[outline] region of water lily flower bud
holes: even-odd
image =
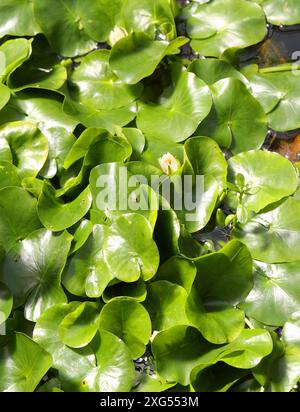
[[[160,166],[163,172],[168,175],[173,174],[177,172],[180,166],[180,162],[171,154],[169,152],[165,154],[160,158],[158,159]]]

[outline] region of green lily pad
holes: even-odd
[[[18,332],[0,340],[1,353],[0,356],[0,388],[1,392],[33,392],[51,366],[52,364],[52,360],[51,355],[25,335]]]
[[[40,32],[40,29],[35,19],[33,11],[33,3],[26,0],[2,0],[0,7],[0,38],[8,34],[14,36],[32,36]]]
[[[274,263],[291,262],[298,259],[298,252],[300,245],[300,215],[299,202],[291,197],[289,198],[269,206],[260,213],[254,216],[245,224],[238,224],[234,229],[232,233],[233,238],[239,239],[248,246],[253,258],[268,263]]]
[[[88,211],[91,205],[92,201],[91,193],[89,187],[83,190],[77,198],[71,202],[65,204],[55,197],[55,191],[51,185],[45,181],[43,186],[43,190],[38,201],[38,214],[41,221],[46,228],[55,231],[61,231],[77,223]]]
[[[174,74],[173,78],[172,91],[168,89],[160,98],[158,104],[150,104],[140,103],[137,119],[137,125],[146,136],[163,139],[172,142],[181,142],[194,133],[199,124],[208,114],[211,108],[211,95],[208,86],[200,79],[195,75],[186,71],[180,73],[176,73],[176,67],[174,67]],[[152,121],[155,117],[155,122]]]
[[[228,201],[230,206],[235,205],[239,201],[250,211],[258,212],[266,206],[294,193],[298,186],[298,179],[296,171],[292,164],[286,159],[278,154],[264,151],[248,151],[237,155],[229,159],[228,164],[228,181],[238,187],[239,176],[243,176],[243,186],[240,193],[230,193]],[[276,169],[276,175],[274,175],[273,169]]]
[[[159,267],[155,280],[164,280],[173,283],[177,284],[185,289],[189,294],[196,275],[196,268],[194,263],[188,260],[181,257],[174,256],[167,260]]]
[[[198,134],[212,137],[221,147],[228,148],[235,154],[251,149],[259,149],[264,142],[267,131],[267,119],[263,109],[260,104],[251,94],[240,80],[233,78],[228,78],[220,80],[212,85],[211,88],[213,99],[213,106],[211,111],[207,118],[200,125],[197,130]]]
[[[152,229],[150,224],[146,218],[139,214],[135,213],[121,215],[110,227],[104,245],[104,257],[110,269],[118,279],[127,282],[132,282],[138,280],[140,276],[145,280],[149,280],[155,275],[159,262],[159,255],[157,247],[152,238]]]
[[[298,261],[278,264],[269,264],[261,262],[256,262],[255,280],[253,288],[243,304],[238,305],[244,310],[248,316],[268,325],[280,326],[289,319],[292,314],[298,310],[300,299],[300,291],[297,280],[300,276],[299,265]]]
[[[12,122],[6,125],[5,125],[0,128],[0,138],[5,138],[9,144],[14,160],[15,165],[17,166],[21,177],[35,177],[42,168],[45,163],[48,156],[48,143],[46,138],[34,124],[27,122]]]
[[[44,229],[40,229],[33,232],[9,251],[4,260],[1,279],[10,289],[14,298],[14,305],[18,306],[25,303],[25,315],[28,320],[36,321],[43,312],[45,310],[58,303],[62,303],[66,301],[66,297],[61,287],[60,281],[61,273],[66,261],[71,242],[71,236],[66,232],[56,235]]]
[[[150,317],[147,311],[141,304],[130,298],[117,298],[112,300],[104,306],[100,314],[100,328],[110,332],[117,336],[124,341],[130,350],[132,358],[136,358],[143,355],[145,351],[145,347],[148,343],[150,338],[152,329]]]
[[[24,189],[17,187],[7,187],[0,190],[0,243],[3,248],[8,251],[20,240],[24,239],[31,232],[41,227],[41,224],[38,218],[36,207],[37,205],[36,199],[30,196]]]
[[[245,0],[215,0],[206,4],[201,4],[194,8],[192,8],[190,14],[188,11],[187,31],[192,40],[191,45],[194,50],[206,56],[212,56],[217,57],[224,53],[227,49],[235,47],[244,48],[253,45],[262,41],[267,33],[265,17],[262,9],[257,5]]]
[[[69,80],[69,88],[71,93],[72,99],[79,103],[92,108],[96,106],[100,110],[110,110],[126,106],[138,98],[141,94],[143,88],[141,84],[132,85],[128,85],[122,82],[113,72],[109,64],[110,50],[96,50],[80,60],[80,65],[72,73]]]
[[[300,23],[300,6],[298,0],[251,0],[257,2],[258,2],[263,9],[266,15],[267,20],[271,23],[278,26],[283,25],[291,25]]]

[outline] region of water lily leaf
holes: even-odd
[[[118,279],[127,282],[132,282],[138,280],[140,276],[145,280],[149,280],[155,275],[159,262],[159,255],[157,247],[152,238],[152,227],[146,218],[139,214],[135,213],[121,215],[110,227],[104,245],[104,257],[110,269]]]
[[[193,134],[199,124],[209,113],[211,106],[211,95],[208,86],[200,79],[192,73],[186,71],[174,76],[172,91],[168,90],[162,95],[158,104],[150,104],[140,103],[137,119],[137,125],[147,137],[159,138],[174,142],[182,141]],[[155,117],[155,122],[152,121]]]
[[[287,392],[291,391],[300,379],[300,349],[292,346],[285,346],[285,344],[279,340],[275,333],[271,334],[273,341],[273,349],[272,353],[262,360],[259,365],[254,368],[253,371],[254,376],[263,387],[264,385],[264,390],[270,392]]]
[[[255,366],[267,355],[272,351],[272,339],[267,331],[260,329],[251,330],[245,329],[236,340],[226,345],[213,345],[205,340],[197,329],[189,326],[175,326],[157,334],[152,343],[152,349],[155,359],[158,373],[164,378],[171,382],[178,382],[183,385],[188,385],[190,381],[190,376],[192,369],[203,364],[203,368],[216,363],[222,361],[229,365],[242,369],[247,369]],[[180,357],[177,356],[180,352]]]
[[[193,388],[196,392],[225,392],[236,382],[241,378],[247,374],[246,370],[234,368],[224,363],[219,363],[204,369],[201,366],[192,370],[191,377],[191,384]]]
[[[110,271],[103,257],[103,245],[106,233],[105,231],[105,227],[101,225],[94,225],[92,232],[85,243],[70,259],[65,269],[63,276],[63,284],[70,293],[79,296],[100,297],[108,284],[114,277]]]
[[[147,298],[145,302],[145,305],[151,317],[153,330],[160,331],[178,325],[188,324],[190,323],[185,314],[185,306],[187,298],[187,291],[182,287],[173,283],[164,280],[160,280],[149,284],[147,288]]]
[[[236,338],[240,333],[244,326],[244,313],[235,306],[244,299],[250,291],[253,285],[252,266],[252,259],[247,247],[240,242],[232,241],[218,252],[203,256],[196,260],[197,274],[187,301],[186,312],[189,320],[193,325],[199,329],[202,334],[208,341],[218,344],[230,342]]]
[[[7,286],[1,282],[0,283],[0,326],[9,316],[11,312],[13,305],[13,298],[11,293]]]
[[[286,159],[278,154],[264,151],[248,151],[230,158],[228,162],[228,181],[238,187],[238,182],[239,176],[243,175],[242,194],[240,201],[247,210],[258,212],[266,206],[292,194],[296,191],[298,184],[298,179],[296,171],[292,164]],[[229,202],[230,206],[237,203],[239,194],[232,192],[229,196]],[[272,172],[276,169],[276,175]]]
[[[269,206],[260,213],[253,217],[246,224],[238,224],[232,232],[232,236],[240,240],[247,245],[253,258],[264,262],[271,263],[291,262],[298,259],[298,252],[300,245],[300,215],[299,202],[293,198],[288,199]]]
[[[1,392],[33,392],[51,366],[52,364],[52,360],[51,355],[25,335],[18,332],[0,340],[1,351],[0,352],[0,388]]]
[[[132,358],[136,358],[143,355],[145,351],[145,346],[149,341],[152,330],[150,317],[147,311],[141,304],[130,298],[117,298],[107,303],[103,308],[100,314],[100,328],[110,332],[117,336],[124,341],[130,350]]]
[[[48,143],[46,138],[34,124],[27,122],[12,122],[1,127],[0,128],[0,137],[5,138],[9,144],[14,160],[15,165],[17,166],[21,177],[35,177],[42,168],[48,156]]]
[[[0,161],[0,189],[10,186],[21,186],[21,180],[18,173],[18,169],[11,163],[6,161]],[[1,159],[1,155],[0,153],[0,157]]]
[[[119,282],[119,283],[109,285],[105,290],[102,297],[105,303],[107,303],[113,299],[121,297],[127,297],[136,300],[137,302],[141,302],[145,301],[147,294],[146,286],[145,282],[140,278],[138,281],[130,283]]]
[[[222,152],[215,141],[207,137],[192,137],[185,142],[184,147],[186,159],[186,171],[188,171],[188,166],[191,166],[195,175],[210,175],[214,177],[219,184],[219,192],[222,193],[226,186],[227,164]]]
[[[79,196],[74,200],[65,204],[56,198],[55,191],[51,185],[45,181],[43,186],[43,190],[38,201],[38,214],[41,221],[46,228],[55,231],[61,231],[77,223],[88,211],[91,205],[92,201],[91,193],[89,187],[83,190]]]
[[[72,349],[63,344],[58,334],[58,328],[60,324],[67,315],[75,310],[81,303],[73,301],[68,304],[59,304],[55,305],[43,313],[37,321],[34,329],[33,338],[36,342],[50,353],[53,359],[53,367],[59,371],[59,378],[62,383],[64,391],[87,391],[91,388],[87,385],[87,381],[86,377],[96,369],[96,361],[94,352],[89,346],[81,349]]]
[[[225,61],[213,58],[208,58],[204,59],[198,59],[193,61],[188,68],[188,71],[195,73],[199,78],[203,80],[206,84],[211,85],[222,79],[229,78],[237,78],[246,84],[249,82],[244,75],[233,67],[232,65]]]
[[[191,45],[194,50],[206,56],[211,56],[218,57],[226,50],[233,47],[244,48],[257,43],[264,39],[267,32],[265,17],[261,7],[244,0],[215,0],[212,2],[198,5],[188,18],[187,25],[187,30],[189,35],[192,39]]]
[[[60,282],[61,273],[66,261],[72,239],[70,235],[66,232],[54,235],[49,230],[42,229],[33,232],[9,251],[4,260],[2,270],[2,280],[10,289],[14,297],[14,305],[18,306],[25,303],[25,317],[29,320],[36,321],[43,312],[45,310],[57,303],[62,303],[66,301],[66,297],[61,287]]]
[[[136,107],[136,103],[131,103],[128,105],[120,108],[109,110],[99,110],[95,107],[84,106],[70,99],[65,99],[63,107],[64,112],[73,118],[77,120],[78,123],[82,123],[85,127],[100,128],[106,129],[113,133],[114,131],[114,126],[119,126],[121,127],[126,125],[135,118],[137,109]]]
[[[87,380],[90,378],[93,383],[93,391],[98,392],[129,392],[133,386],[134,374],[134,365],[131,359],[130,352],[125,343],[119,338],[113,334],[105,330],[100,330],[93,343],[94,348],[97,361],[97,368]]]
[[[0,38],[6,35],[19,36],[32,36],[40,32],[40,29],[35,19],[33,11],[33,3],[26,0],[2,0],[0,8]]]
[[[174,256],[167,260],[160,266],[156,275],[155,280],[163,280],[177,284],[185,288],[188,293],[190,292],[193,283],[196,275],[196,268],[194,263],[188,260],[181,257]]]
[[[96,3],[87,7],[85,3],[72,0],[58,0],[42,2],[34,0],[34,11],[36,19],[43,32],[46,36],[52,48],[59,54],[70,57],[84,54],[96,47],[96,43],[88,34],[85,27],[91,25],[100,24],[95,17],[99,10]],[[89,18],[94,15],[94,18],[89,22]]]
[[[232,78],[221,80],[212,85],[211,88],[213,99],[213,107],[208,117],[202,122],[197,130],[198,134],[212,137],[221,147],[228,148],[235,154],[251,149],[256,149],[260,148],[264,141],[267,131],[267,120],[263,109],[255,98],[251,94],[240,80]]]
[[[121,39],[113,46],[109,61],[111,68],[118,77],[126,83],[131,84],[135,84],[144,78],[150,76],[154,71],[160,62],[167,54],[171,54],[188,41],[185,37],[179,37],[170,43],[166,41],[153,40],[146,34],[142,32],[134,32]],[[139,64],[135,64],[138,60]]]
[[[131,128],[127,127],[122,129],[122,133],[128,141],[132,147],[132,153],[131,160],[136,160],[139,158],[143,151],[145,147],[145,138],[143,134],[139,129],[135,128]]]
[[[24,189],[17,187],[7,187],[0,190],[0,243],[7,252],[10,249],[20,240],[24,239],[29,233],[41,227],[41,224],[38,218],[36,207],[37,203],[35,199],[28,194]],[[18,208],[14,206],[18,204]]]
[[[30,57],[32,51],[31,46],[32,41],[28,40],[21,38],[23,39],[17,39],[9,40],[3,43],[0,47],[0,60],[2,60],[2,64],[3,66],[0,72],[0,79],[6,80],[8,76],[16,70],[20,65]],[[0,7],[0,14],[1,10],[2,5]],[[0,28],[1,31],[1,25]]]
[[[141,94],[143,88],[141,84],[132,85],[128,85],[122,82],[112,71],[109,64],[110,50],[98,50],[89,54],[80,60],[80,65],[72,73],[69,79],[69,87],[72,99],[79,103],[92,108],[96,107],[99,110],[108,110],[115,109],[126,106],[138,98]]]
[[[299,117],[300,111],[299,93],[300,89],[298,78],[292,71],[285,71],[287,72],[263,73],[254,75],[250,80],[253,94],[260,103],[267,114],[269,126],[275,130],[282,131],[286,131],[298,128],[300,127]]]
[[[0,110],[6,105],[10,98],[10,89],[6,86],[2,84],[0,84]]]
[[[58,330],[58,334],[63,343],[68,346],[74,348],[80,348],[86,346],[94,337],[98,329],[99,325],[99,310],[97,304],[92,302],[83,302],[72,312],[65,316],[65,317],[60,324]]]
[[[298,261],[278,264],[269,264],[261,262],[256,262],[255,278],[254,287],[243,304],[239,305],[246,313],[249,316],[267,325],[280,326],[289,319],[293,312],[297,311],[299,307],[300,297],[300,290],[298,287],[297,279],[300,278],[300,274]]]
[[[83,246],[92,232],[93,230],[93,225],[92,221],[86,219],[82,219],[77,225],[73,226],[74,233],[72,230],[73,236],[73,238],[71,247],[70,254],[74,253]]]
[[[288,25],[299,24],[300,20],[300,9],[298,1],[296,0],[251,0],[259,3],[263,9],[266,15],[268,22],[278,26],[283,25]]]

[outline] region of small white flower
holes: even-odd
[[[160,158],[158,159],[160,166],[163,172],[168,175],[172,174],[177,172],[180,166],[180,162],[171,154],[169,152],[165,154]]]

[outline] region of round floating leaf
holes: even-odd
[[[83,302],[72,312],[67,315],[62,321],[59,326],[58,330],[58,334],[63,343],[68,346],[75,348],[80,348],[86,346],[94,337],[98,329],[99,325],[99,310],[97,304],[90,302]]]
[[[134,365],[131,359],[129,350],[124,342],[116,336],[105,330],[100,330],[93,344],[97,361],[97,369],[90,375],[93,382],[93,391],[98,392],[129,392],[133,386],[134,374]]]
[[[205,59],[198,59],[193,61],[188,68],[188,71],[195,73],[199,78],[203,80],[206,84],[211,85],[222,79],[229,78],[236,78],[240,80],[245,83],[248,83],[247,79],[237,70],[230,64],[225,61],[213,58],[207,58]]]
[[[185,288],[188,293],[190,292],[193,283],[196,275],[196,268],[193,262],[183,258],[175,256],[173,256],[166,261],[159,267],[155,280],[163,280],[177,284]]]
[[[190,375],[193,368],[201,365],[205,367],[216,363],[222,361],[232,366],[243,369],[247,369],[255,366],[267,355],[272,351],[272,339],[267,331],[260,329],[253,330],[245,329],[236,340],[226,345],[214,345],[204,340],[202,336],[198,330],[189,326],[175,326],[159,333],[154,339],[152,345],[152,349],[155,359],[158,373],[164,378],[171,382],[178,382],[183,385],[188,385],[190,381]],[[180,357],[177,356],[180,352]]]
[[[92,202],[92,196],[89,187],[83,190],[79,196],[76,199],[69,203],[64,204],[55,197],[55,191],[51,185],[45,181],[43,186],[43,190],[38,201],[38,211],[39,217],[44,226],[49,229],[55,231],[61,231],[77,223],[88,211]]]
[[[34,12],[38,23],[53,49],[58,53],[65,56],[75,56],[85,54],[96,47],[96,42],[90,38],[86,30],[86,26],[98,24],[101,25],[96,18],[99,10],[96,3],[87,5],[81,1],[65,0],[47,0],[42,2],[38,0],[34,0]],[[94,14],[93,20],[89,21],[90,17]]]
[[[258,212],[266,206],[292,194],[296,191],[298,184],[298,179],[296,171],[292,164],[286,159],[278,154],[264,151],[250,151],[242,153],[230,158],[228,162],[228,181],[238,187],[239,185],[239,178],[243,175],[242,196],[240,200],[244,206],[250,211]],[[240,193],[230,193],[229,202],[234,204],[239,201]],[[273,173],[276,169],[276,174]]]
[[[132,358],[136,358],[143,355],[145,351],[145,347],[148,343],[150,338],[152,329],[151,326],[151,321],[148,313],[144,307],[139,303],[132,299],[126,298],[117,298],[112,300],[104,306],[100,314],[100,328],[110,332],[117,336],[124,341],[130,350]]]
[[[211,86],[213,101],[213,106],[211,111],[207,118],[200,125],[197,131],[198,135],[204,135],[212,137],[222,147],[229,148],[235,154],[251,149],[259,149],[264,142],[267,131],[267,120],[263,109],[257,100],[251,94],[240,80],[231,78],[220,80]]]
[[[0,350],[0,392],[33,392],[51,366],[52,364],[52,359],[50,354],[48,353],[36,343],[32,341],[29,337],[21,333],[16,333],[6,338],[2,338],[0,341],[1,352]]]
[[[300,203],[293,198],[289,198],[266,208],[259,214],[253,217],[245,224],[240,224],[235,227],[231,236],[240,240],[247,245],[253,258],[264,262],[271,263],[291,262],[299,259],[300,235]]]
[[[183,287],[167,281],[161,280],[149,284],[147,288],[147,298],[145,302],[145,305],[151,317],[153,330],[159,331],[178,325],[190,324],[185,313],[185,306],[187,298],[187,292]]]
[[[135,84],[144,78],[150,76],[154,71],[162,59],[168,54],[170,54],[187,42],[188,40],[183,37],[179,37],[171,43],[166,41],[152,40],[147,34],[140,32],[132,33],[120,40],[113,46],[109,60],[110,66],[114,73],[122,80],[126,83]]]
[[[300,115],[300,101],[299,97],[300,89],[298,78],[293,71],[285,71],[287,72],[263,73],[254,75],[250,80],[253,94],[261,104],[267,114],[269,126],[275,130],[280,131],[286,131],[298,128],[300,127],[300,123],[299,119]]]
[[[63,276],[63,284],[70,293],[80,296],[99,297],[101,296],[108,284],[114,277],[103,258],[103,250],[102,250],[105,237],[105,227],[101,225],[94,225],[93,230],[86,242],[70,259],[65,269]]]
[[[241,310],[236,309],[236,305],[244,299],[251,289],[253,284],[252,269],[252,259],[247,247],[240,242],[232,241],[219,251],[199,258],[195,263],[197,268],[197,275],[187,301],[186,311],[189,321],[200,330],[203,336],[209,341],[213,343],[219,344],[233,341],[240,333],[244,326],[244,314]]]
[[[17,39],[9,40],[3,43],[0,47],[0,62],[2,59],[2,64],[3,66],[0,71],[0,79],[7,79],[11,73],[12,73],[20,66],[30,57],[31,53],[31,46],[32,40],[23,39]],[[0,7],[0,14],[1,10],[2,5]]]
[[[291,315],[299,309],[300,299],[300,290],[298,282],[300,278],[299,261],[294,262],[277,264],[268,264],[261,262],[256,262],[256,266],[254,286],[244,303],[239,306],[245,311],[248,316],[268,325],[280,326],[289,319]]]
[[[6,161],[0,161],[0,189],[10,186],[20,186],[21,184],[21,180],[18,173],[18,169],[11,163]]]
[[[0,282],[0,327],[3,322],[8,318],[11,312],[13,305],[13,299],[12,295],[10,291],[5,284],[4,284]]]
[[[192,73],[186,71],[179,74],[175,75],[173,79],[172,92],[168,89],[160,98],[158,104],[150,104],[140,103],[137,119],[137,125],[146,136],[164,139],[168,141],[178,142],[184,140],[188,137],[193,134],[199,124],[208,114],[211,108],[211,95],[208,86],[200,79]],[[155,122],[152,121],[155,117]]]
[[[40,29],[36,22],[33,11],[33,2],[26,0],[2,0],[0,7],[0,37],[3,37],[4,35],[23,36],[32,36],[40,32]]]
[[[17,187],[7,187],[0,190],[0,244],[7,250],[11,249],[18,241],[23,239],[31,232],[41,227],[41,224],[38,218],[36,208],[37,204],[36,200],[27,193],[24,189]]]
[[[126,106],[140,96],[143,88],[141,84],[133,85],[128,85],[122,82],[112,71],[109,64],[110,50],[98,50],[89,54],[81,59],[79,67],[73,71],[69,80],[69,86],[72,98],[79,103],[92,108],[96,107],[99,110],[110,110]]]
[[[278,26],[283,25],[291,25],[300,23],[300,3],[296,0],[251,0],[257,2],[258,2],[263,9],[266,15],[268,22]]]
[[[187,30],[189,35],[192,39],[191,45],[194,50],[206,56],[213,56],[218,57],[226,50],[233,47],[240,48],[244,48],[257,43],[264,39],[265,35],[267,34],[265,17],[262,9],[257,5],[244,0],[215,0],[206,4],[199,4],[196,8],[192,8],[187,23]]]
[[[28,237],[17,244],[6,256],[3,263],[3,269],[2,280],[10,289],[14,297],[14,305],[18,306],[25,303],[25,315],[28,320],[36,321],[45,310],[57,303],[62,303],[66,301],[66,297],[60,285],[60,279],[61,273],[65,265],[72,238],[67,232],[54,235],[49,230],[41,229],[31,233]]]
[[[159,255],[157,247],[152,238],[152,227],[146,218],[139,214],[135,213],[131,213],[118,217],[114,223],[110,226],[107,237],[104,243],[104,257],[110,269],[118,279],[127,282],[133,282],[139,279],[140,275],[145,280],[149,280],[155,275],[159,262]]]
[[[15,165],[18,167],[20,176],[23,177],[35,177],[42,168],[48,156],[48,143],[46,138],[34,124],[27,122],[13,122],[2,126],[0,129],[0,137],[6,139],[11,149],[13,156]]]

